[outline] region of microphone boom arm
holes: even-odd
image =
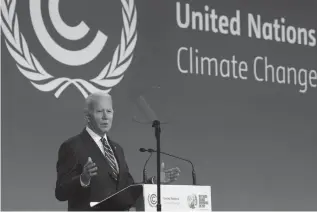
[[[191,161],[184,158],[179,157],[174,155],[169,154],[165,152],[160,151],[160,153],[166,155],[182,160],[186,161],[190,163],[192,167],[192,173],[193,185],[196,185],[197,183],[196,178],[196,174],[193,163]],[[148,148],[148,152],[158,152],[155,150],[150,148],[149,150]]]

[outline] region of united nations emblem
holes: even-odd
[[[44,92],[53,92],[57,99],[67,87],[72,84],[81,92],[84,97],[87,97],[89,93],[98,92],[108,92],[122,80],[125,72],[131,63],[133,58],[133,52],[135,48],[137,40],[137,32],[136,27],[137,23],[137,12],[134,0],[121,0],[122,7],[123,27],[121,31],[121,40],[119,45],[115,49],[112,58],[102,69],[97,76],[88,80],[78,78],[56,77],[48,73],[39,60],[30,52],[28,44],[20,29],[18,15],[16,11],[17,0],[2,0],[1,8],[3,20],[1,27],[5,37],[5,43],[11,56],[15,61],[18,69],[31,83],[37,89]],[[63,64],[71,66],[80,66],[92,61],[102,50],[107,40],[107,36],[99,31],[92,42],[86,48],[76,51],[71,51],[63,48],[56,43],[49,35],[42,19],[41,0],[29,0],[31,19],[35,33],[44,49],[56,60]],[[49,15],[56,30],[63,37],[70,40],[77,40],[83,38],[90,29],[83,21],[76,26],[69,26],[63,22],[59,13],[59,0],[48,0],[49,10]]]

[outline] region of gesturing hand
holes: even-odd
[[[165,165],[164,162],[162,162],[161,167],[161,182],[167,184],[171,183],[177,180],[178,176],[179,176],[181,171],[180,170],[178,167],[167,169],[165,169]]]
[[[82,174],[81,175],[81,179],[84,184],[89,184],[91,177],[97,175],[97,172],[98,168],[94,162],[92,161],[91,157],[89,157],[86,163],[83,168]]]

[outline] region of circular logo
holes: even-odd
[[[53,92],[57,99],[67,87],[72,84],[81,92],[84,97],[87,97],[89,93],[98,92],[108,92],[123,79],[124,73],[132,62],[133,53],[137,40],[137,32],[136,27],[137,17],[137,13],[134,0],[121,0],[122,7],[123,27],[121,33],[121,41],[114,51],[112,58],[100,71],[99,75],[89,80],[81,79],[77,78],[73,79],[65,77],[55,77],[47,72],[38,59],[32,53],[29,48],[28,44],[20,30],[16,8],[17,0],[2,0],[1,10],[4,23],[0,25],[5,36],[5,43],[11,56],[15,61],[18,69],[31,83],[37,89],[44,92]],[[50,37],[42,20],[41,1],[30,1],[30,14],[34,30],[43,47],[52,57],[62,63],[73,66],[78,66],[92,61],[100,52],[107,40],[107,36],[99,31],[93,42],[88,47],[78,51],[71,51],[64,49],[55,43]],[[82,22],[75,27],[66,25],[62,20],[58,10],[59,0],[49,0],[49,15],[58,33],[69,40],[78,40],[85,36],[89,30],[88,26]]]
[[[197,196],[194,194],[190,195],[187,197],[188,206],[192,209],[196,208],[197,204]]]
[[[150,206],[152,207],[156,206],[157,202],[157,195],[155,194],[149,194],[148,197],[148,201]]]

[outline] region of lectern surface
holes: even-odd
[[[91,202],[90,205],[92,208],[92,210],[99,211],[123,211],[128,209],[135,204],[136,200],[142,195],[143,189],[143,185],[141,184],[134,184],[136,185],[131,185],[117,192],[98,203]]]

